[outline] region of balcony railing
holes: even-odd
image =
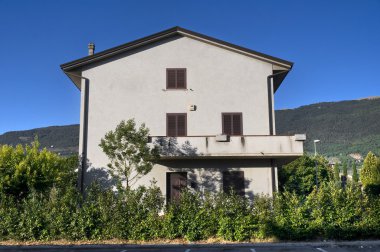
[[[245,158],[249,157],[254,158],[278,158],[297,157],[303,155],[303,142],[306,138],[305,135],[284,136],[254,135],[246,135],[242,136],[197,136],[175,137],[153,136],[152,139],[152,143],[159,147],[161,153],[161,157],[165,159],[208,158]]]

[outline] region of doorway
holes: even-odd
[[[167,202],[169,202],[178,201],[181,195],[181,191],[187,187],[187,172],[170,172],[166,174],[167,182]]]

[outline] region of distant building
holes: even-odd
[[[362,162],[363,160],[363,158],[361,154],[357,153],[352,153],[348,155],[355,160],[357,162]]]
[[[334,167],[336,164],[340,164],[341,162],[339,158],[335,157],[329,157],[328,159],[328,163],[330,167]]]

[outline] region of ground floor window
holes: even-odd
[[[167,202],[171,202],[176,201],[180,198],[181,191],[187,187],[187,172],[169,172],[166,177],[167,179]]]
[[[245,189],[244,191],[245,186],[244,177],[244,172],[242,171],[225,171],[227,172],[223,172],[223,191],[226,193],[231,193],[231,191],[233,191],[237,194],[243,196],[245,195]]]

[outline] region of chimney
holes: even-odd
[[[93,55],[95,51],[95,44],[93,43],[89,43],[88,46],[88,55]]]

